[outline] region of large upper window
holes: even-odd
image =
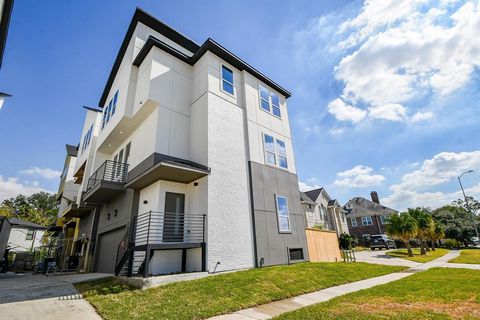
[[[279,230],[281,232],[289,232],[291,231],[290,224],[289,213],[288,209],[287,198],[282,196],[276,196],[277,214],[278,218]]]
[[[110,100],[108,104],[104,109],[102,121],[102,130],[105,126],[113,116],[115,114],[118,98],[118,89]]]
[[[260,85],[259,86],[259,90],[258,88],[260,99],[260,108],[280,118],[281,118],[280,103],[280,101],[278,95],[272,92],[269,92],[264,86]]]
[[[286,151],[285,142],[281,140],[274,138],[268,134],[264,134],[264,142],[265,160],[267,164],[274,165],[278,165],[279,167],[287,169],[288,167]]]
[[[234,95],[234,86],[233,71],[225,66],[222,65],[222,90],[232,95]]]
[[[362,225],[364,226],[373,225],[372,219],[371,216],[365,216],[363,217],[362,218]]]

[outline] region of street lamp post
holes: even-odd
[[[467,208],[468,212],[472,213],[470,209],[470,207],[468,203],[468,199],[466,196],[461,180],[462,176],[466,174],[474,172],[474,170],[470,170],[463,172],[461,175],[457,176],[465,201],[465,204]],[[473,222],[473,223],[477,239],[479,237],[479,233],[477,228],[477,224],[475,220],[475,218]]]

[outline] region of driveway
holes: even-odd
[[[405,266],[413,268],[413,267],[417,267],[422,264],[420,263],[390,256],[385,253],[388,251],[376,251],[367,250],[363,251],[355,252],[356,261],[378,264],[390,265]]]
[[[26,274],[0,274],[0,318],[12,320],[21,319],[47,319],[51,320],[62,319],[76,319],[80,320],[101,319],[96,313],[92,306],[79,295],[78,291],[74,288],[73,283],[101,278],[112,275],[106,274],[93,273],[89,274],[51,275],[50,276]]]

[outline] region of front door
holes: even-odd
[[[184,224],[184,218],[185,196],[184,194],[174,193],[167,192],[165,198],[165,208],[163,230],[163,242],[183,242]]]

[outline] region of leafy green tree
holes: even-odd
[[[417,227],[416,238],[419,240],[421,253],[422,255],[426,254],[427,250],[427,245],[426,240],[430,238],[435,229],[435,224],[432,218],[427,209],[421,208],[414,208],[416,209],[408,208],[408,214],[415,219],[417,223]]]
[[[408,212],[401,212],[403,213],[391,215],[389,219],[389,224],[386,225],[386,233],[391,237],[398,240],[402,241],[407,249],[409,257],[413,257],[413,253],[409,241],[416,236],[418,227],[416,219],[411,216]]]
[[[339,237],[339,245],[342,250],[351,250],[355,245],[355,238],[353,238],[350,234],[346,233],[342,233]]]
[[[16,217],[23,220],[47,226],[55,222],[58,211],[58,204],[55,195],[45,192],[38,192],[28,197],[21,195],[16,196],[16,197],[4,200],[0,205],[0,214],[9,217]]]
[[[445,238],[445,233],[444,228],[438,221],[434,221],[434,229],[430,237],[432,244],[432,250],[435,251],[435,244],[437,241]]]
[[[467,210],[463,206],[455,205],[446,205],[437,209],[432,212],[432,218],[442,226],[444,230],[444,236],[447,238],[455,239],[467,245],[471,238],[471,237],[475,236],[475,232],[473,222],[475,218],[473,214]]]

